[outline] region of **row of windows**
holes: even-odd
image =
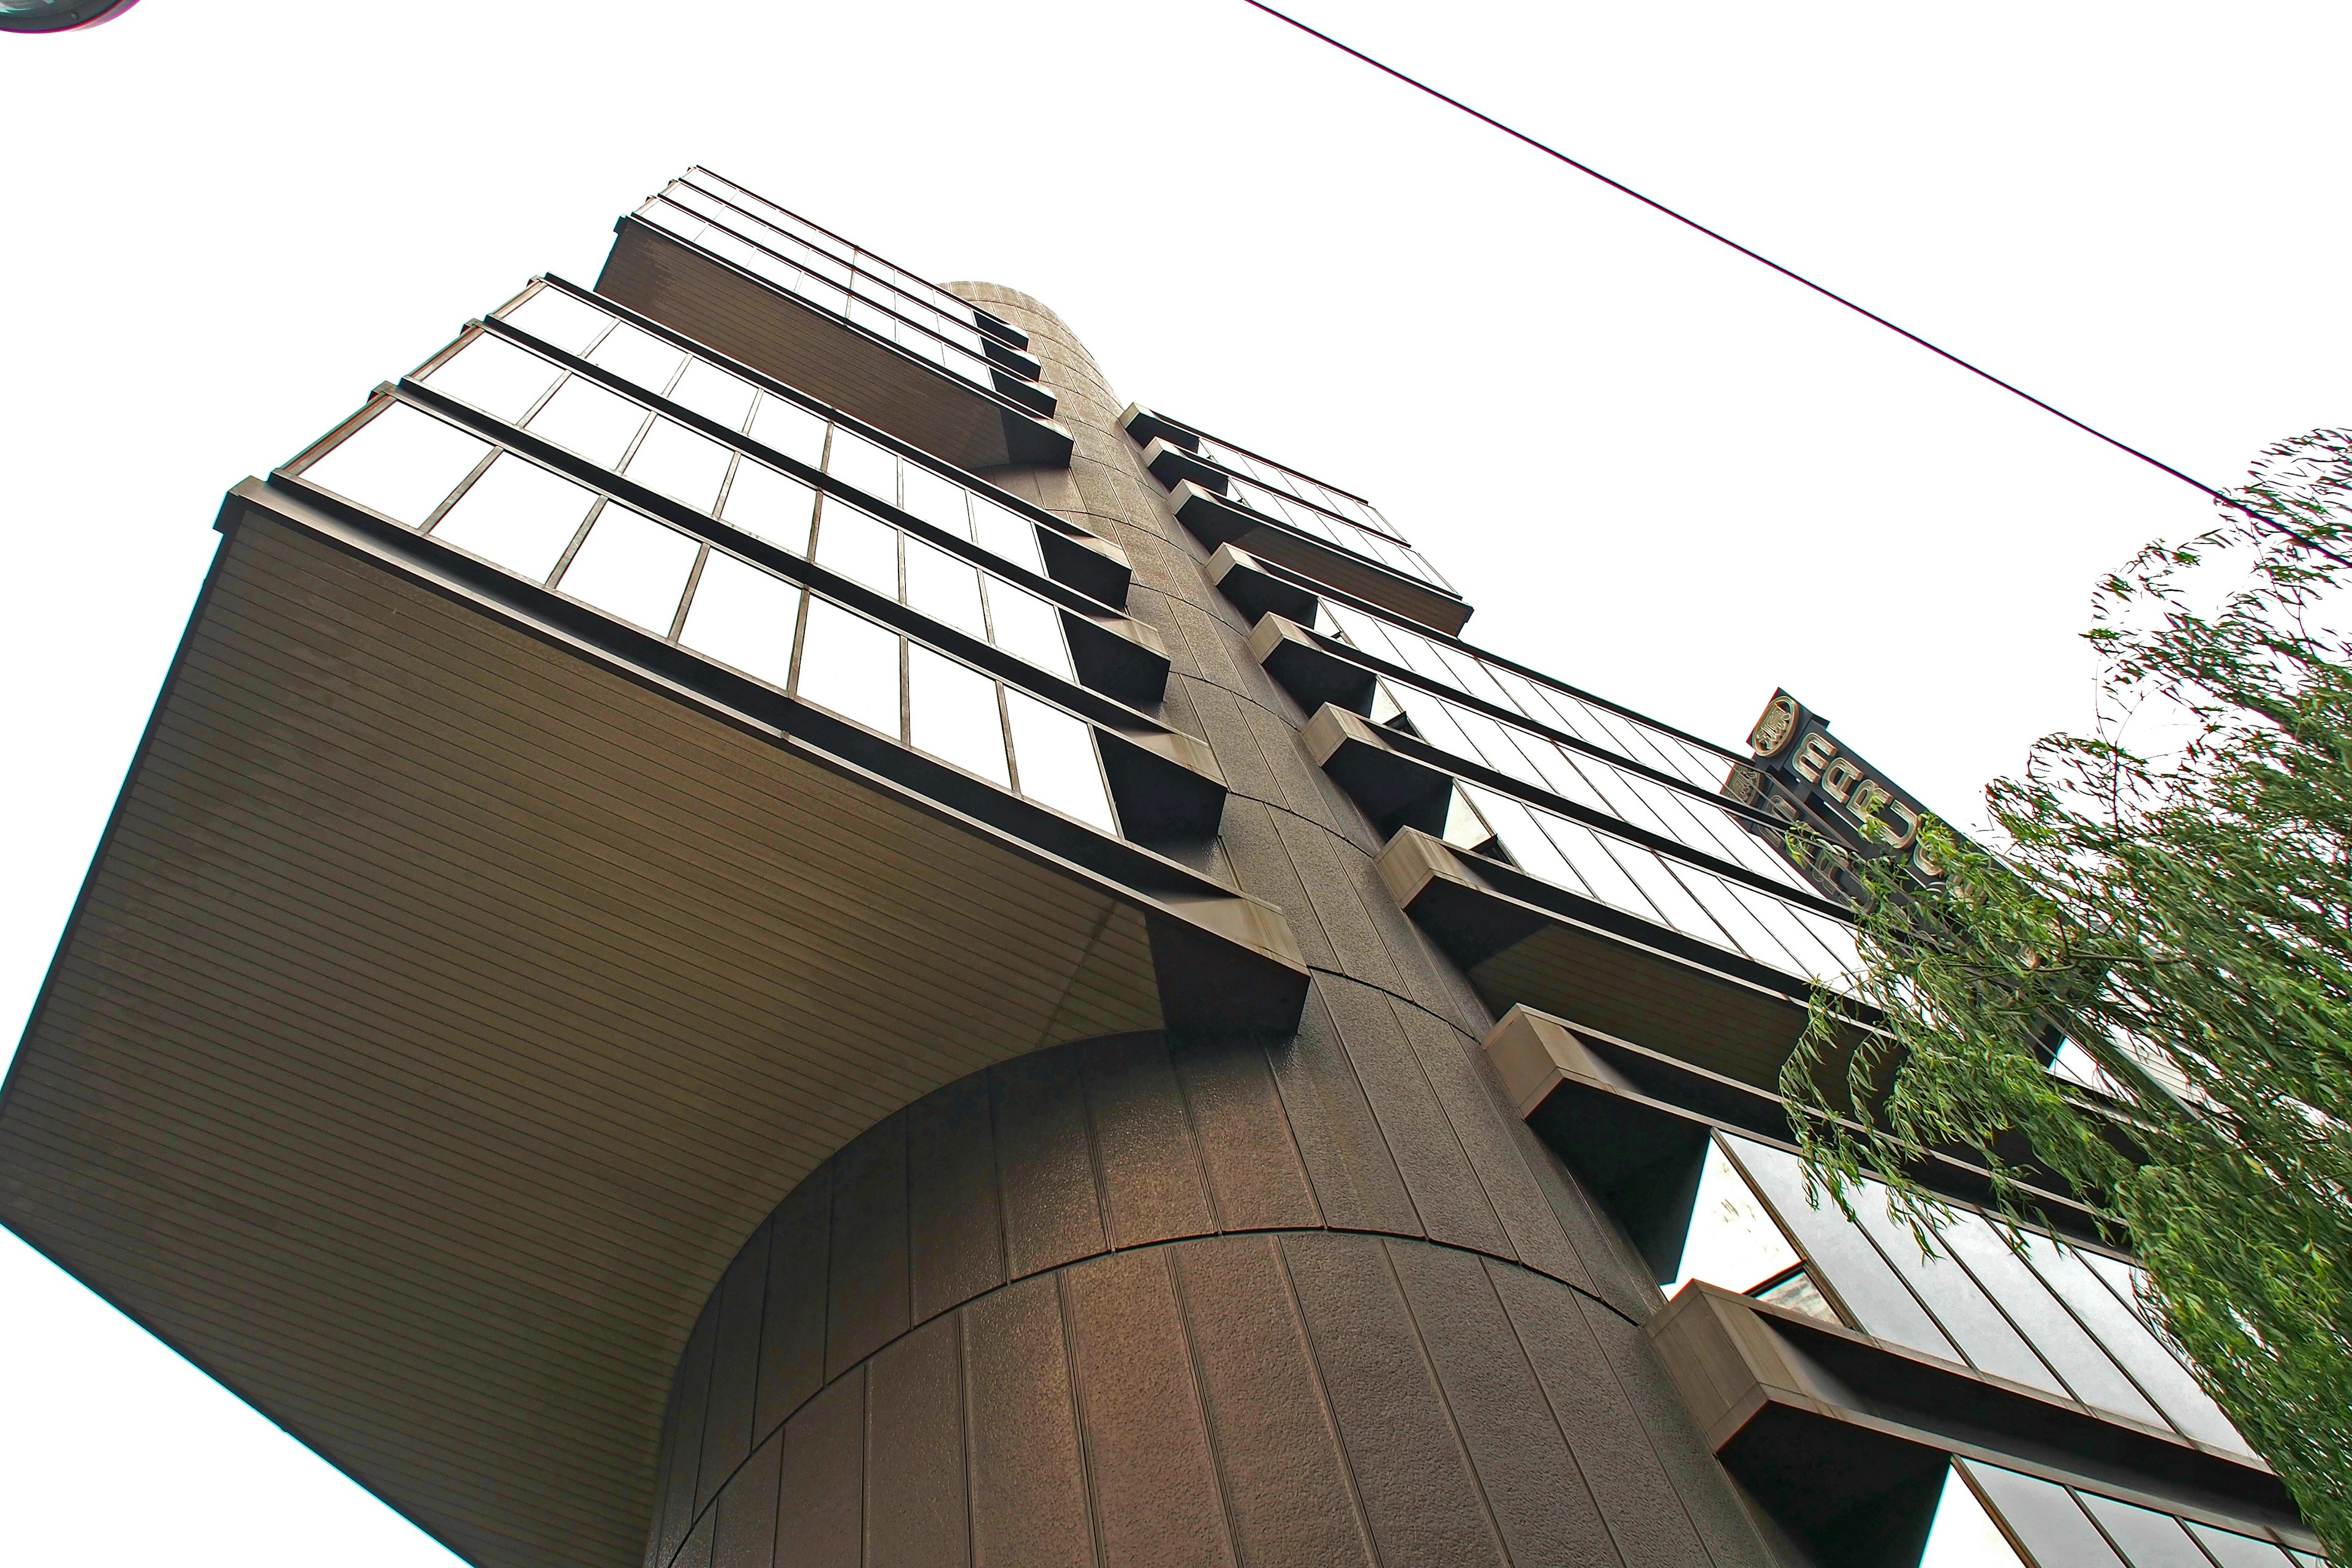
[[[703,360],[561,290],[543,287],[508,309],[501,321],[735,431],[1042,576],[1045,567],[1034,522],[988,497]],[[755,468],[761,476],[749,481],[764,493],[799,481],[734,450],[527,349],[490,334],[478,334],[420,378],[421,384],[713,516],[723,515],[724,499]]]
[[[2242,1533],[1976,1460],[1956,1458],[1947,1474],[1920,1568],[2326,1568],[2322,1558]]]
[[[1017,656],[1068,681],[1076,677],[1058,607],[1026,588],[987,573],[871,513],[740,454],[709,510],[734,526]],[[413,527],[424,527],[435,510],[457,499],[487,446],[429,415],[403,405],[397,413],[373,421],[363,438],[347,439],[331,460],[314,464],[303,477]],[[619,470],[636,478],[645,446]],[[501,350],[509,346],[485,337],[462,353],[468,355],[484,344]]]
[[[1376,658],[1446,686],[1685,783],[1708,795],[1717,795],[1731,762],[1728,756],[1548,683],[1539,682],[1471,652],[1326,599],[1316,629]]]
[[[390,403],[304,468],[300,478],[455,547],[1102,830],[1118,832],[1088,724],[750,562],[608,499],[592,489],[404,404]],[[1015,632],[1006,611],[1023,591],[989,577],[985,595],[973,584],[973,616],[1014,640],[1050,636],[1066,670],[1058,626]],[[877,576],[896,545],[871,535],[850,548],[874,552]],[[864,515],[837,504],[828,508],[816,546],[823,559],[824,529]],[[865,518],[860,525],[895,536],[887,525]]]
[[[1422,739],[1461,758],[1484,762],[1498,772],[1682,844],[1704,855],[1731,862],[1797,891],[1813,891],[1788,863],[1746,829],[1727,809],[1706,797],[1672,789],[1638,773],[1409,685],[1380,681],[1373,717],[1382,720],[1391,710],[1404,717]]]
[[[787,235],[689,186],[675,184],[661,195],[648,200],[637,211],[638,217],[714,253],[829,313],[845,319],[922,359],[982,387],[993,390],[999,368],[984,355],[981,335],[971,328],[946,320],[938,310],[862,275],[848,273]],[[842,274],[837,283],[827,272]]]
[[[1710,1147],[1675,1289],[1693,1278],[1804,1308],[1820,1299],[1812,1285],[1825,1286],[1863,1332],[2243,1455],[2252,1452],[2138,1308],[2141,1271],[2106,1255],[2060,1247],[2047,1234],[2007,1230],[1978,1210],[1956,1204],[1935,1258],[1925,1257],[1907,1226],[1889,1215],[1885,1187],[1867,1179],[1854,1200],[1856,1224],[1832,1206],[1811,1205],[1802,1163],[1785,1150],[1719,1132]]]
[[[1377,509],[1357,498],[1322,485],[1306,476],[1205,436],[1200,436],[1198,452],[1201,457],[1233,474],[1258,481],[1328,511],[1396,538],[1395,531]]]
[[[982,321],[973,307],[946,290],[881,258],[736,184],[698,166],[688,169],[684,179],[792,237],[819,254],[835,270],[825,273],[831,277],[843,268],[927,305],[960,326],[977,326]]]
[[[1844,987],[1861,968],[1851,929],[1833,918],[1531,805],[1465,783],[1458,786],[1486,829],[1448,822],[1447,839],[1475,849],[1487,834],[1528,874],[1609,907],[1758,962],[1780,973]]]
[[[1420,552],[1382,535],[1358,527],[1244,480],[1234,479],[1230,483],[1230,497],[1238,504],[1349,552],[1374,560],[1394,571],[1445,588],[1451,585]]]

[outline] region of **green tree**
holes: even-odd
[[[2021,775],[1987,790],[1996,852],[1931,824],[1926,844],[1946,875],[1923,887],[1894,858],[1864,860],[1858,1000],[1883,1015],[1874,1030],[1856,1032],[1845,1000],[1824,990],[1782,1083],[1811,1169],[1843,1206],[1864,1168],[1890,1178],[1923,1247],[1931,1246],[1939,1207],[1902,1173],[1929,1150],[1964,1147],[1990,1163],[2003,1205],[2031,1220],[2030,1184],[2061,1184],[2094,1207],[2145,1262],[2151,1288],[2145,1304],[2251,1443],[2271,1461],[2337,1563],[2352,1563],[2352,667],[2346,639],[2333,630],[2352,518],[2352,431],[2321,430],[2266,449],[2215,529],[2185,545],[2152,545],[2099,586],[2090,639],[2103,661],[2097,733],[2043,739]],[[2049,1047],[2062,1037],[2099,1093],[2046,1068]]]

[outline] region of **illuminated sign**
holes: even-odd
[[[1846,867],[1852,859],[1906,856],[1912,874],[1927,880],[1941,875],[1917,842],[1926,808],[1831,733],[1829,722],[1781,689],[1769,702],[1748,738],[1755,761],[1735,768],[1726,793],[1789,824],[1810,827],[1821,847],[1805,869],[1850,898],[1861,890]]]

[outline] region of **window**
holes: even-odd
[[[302,471],[303,479],[415,529],[423,527],[444,500],[492,451],[490,444],[405,404],[391,403]]]

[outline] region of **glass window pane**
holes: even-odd
[[[1661,917],[1604,847],[1601,837],[1580,824],[1547,813],[1536,813],[1537,818],[1559,851],[1575,868],[1591,897],[1601,902],[1650,921]]]
[[[1677,877],[1748,957],[1785,973],[1799,974],[1804,972],[1721,878],[1695,868],[1677,868]]]
[[[730,431],[741,431],[751,408],[757,391],[751,384],[702,360],[691,361],[668,393],[672,400],[689,410],[703,415]]]
[[[1035,523],[975,492],[971,499],[974,542],[996,555],[1042,575],[1045,573]]]
[[[732,450],[667,418],[656,416],[625,470],[628,477],[652,489],[707,512],[715,510]]]
[[[597,497],[593,491],[511,453],[501,453],[436,524],[432,537],[491,561],[534,582],[543,582],[555,566]]]
[[[1979,1487],[1994,1510],[2045,1568],[2126,1568],[2063,1486],[1998,1467],[1969,1461],[1956,1461]]]
[[[555,348],[575,354],[584,354],[599,335],[614,322],[613,316],[560,289],[542,287],[500,319]]]
[[[1522,804],[1474,784],[1461,786],[1514,862],[1528,874],[1580,895],[1588,892],[1585,884],[1543,831],[1534,813]]]
[[[2181,1521],[2172,1516],[2089,1492],[2078,1492],[2078,1500],[2101,1524],[2134,1568],[2213,1568],[2185,1532]],[[2266,1568],[2285,1568],[2282,1559],[2273,1558]]]
[[[2234,1452],[2252,1453],[2219,1409],[2163,1344],[2155,1338],[2133,1309],[2125,1306],[2071,1249],[2063,1251],[2048,1237],[2032,1234],[2026,1237],[2029,1257],[2034,1268],[2184,1435]]]
[[[1925,1258],[1910,1229],[1889,1214],[1887,1191],[1877,1182],[1867,1182],[1854,1201],[1861,1224],[1897,1271],[1935,1314],[1972,1365],[1986,1372],[2064,1395],[2066,1392],[1963,1268],[1945,1256]]]
[[[1118,830],[1101,774],[1090,729],[1083,721],[1008,686],[1004,694],[1021,794],[1115,836]]]
[[[898,458],[891,452],[837,425],[834,428],[824,465],[827,472],[878,500],[895,506],[898,498],[897,480]]]
[[[1728,937],[1706,916],[1702,907],[1675,877],[1664,859],[1653,851],[1629,842],[1603,836],[1606,845],[1672,929],[1717,946],[1731,946]]]
[[[1419,736],[1432,746],[1475,762],[1483,759],[1473,740],[1455,723],[1452,707],[1422,689],[1401,682],[1391,684],[1389,689]]]
[[[1678,1271],[1664,1291],[1670,1296],[1695,1279],[1744,1294],[1796,1266],[1801,1259],[1745,1180],[1713,1141],[1708,1142],[1698,1192]]]
[[[423,378],[423,384],[509,423],[516,423],[565,374],[556,363],[498,337],[483,333],[473,340]]]
[[[971,537],[964,489],[952,481],[919,465],[906,462],[900,469],[904,509],[920,519],[959,537]]]
[[[490,444],[408,405],[392,403],[309,466],[301,479],[411,527],[421,527],[433,511],[491,450]]]
[[[2014,1549],[1956,1469],[1948,1470],[1920,1568],[2024,1568]]]
[[[686,360],[686,353],[672,343],[624,321],[617,323],[587,358],[590,362],[654,394],[665,393]]]
[[[896,601],[899,596],[898,549],[899,531],[835,497],[827,497],[819,521],[815,558],[818,563]]]
[[[738,463],[720,513],[727,522],[766,542],[802,555],[806,554],[815,499],[814,487],[745,457]]]
[[[982,611],[980,575],[975,567],[910,535],[905,538],[906,603],[923,613],[985,640],[988,633]]]
[[[2160,1426],[2166,1423],[2010,1247],[1993,1222],[1974,1210],[1958,1209],[1953,1222],[1940,1233],[1940,1246],[1966,1267],[2016,1322],[2046,1362],[2071,1386],[2073,1396],[2081,1402]]]
[[[802,593],[797,586],[723,552],[713,550],[707,559],[679,637],[679,643],[782,689],[789,684],[791,652]]]
[[[773,450],[816,468],[821,464],[827,425],[823,418],[793,402],[772,394],[762,394],[748,435]]]
[[[618,505],[605,506],[555,586],[561,591],[663,637],[667,637],[699,544],[688,535]]]
[[[2206,1547],[2221,1568],[2289,1568],[2290,1560],[2283,1549],[2272,1543],[2196,1521],[2187,1521],[2187,1526]]]
[[[939,758],[1009,788],[1004,735],[996,700],[996,682],[985,676],[918,644],[908,644],[908,706],[911,745]]]
[[[897,739],[900,738],[898,634],[821,598],[811,597],[795,690],[797,696]]]
[[[987,595],[995,645],[1034,665],[1069,679],[1076,679],[1065,640],[1060,611],[1043,598],[998,578],[987,578]]]
[[[1483,714],[1459,705],[1450,705],[1449,716],[1476,745],[1478,753],[1483,755],[1489,764],[1504,773],[1540,789],[1549,787],[1540,773],[1533,767],[1498,722]]]
[[[1880,1255],[1825,1195],[1821,1208],[1808,1203],[1802,1163],[1794,1153],[1743,1139],[1727,1141],[1732,1152],[1787,1230],[1793,1234],[1817,1272],[1869,1334],[1957,1363],[1960,1358]]]
[[[576,374],[568,379],[531,419],[526,429],[610,469],[618,464],[646,416],[646,408]]]

